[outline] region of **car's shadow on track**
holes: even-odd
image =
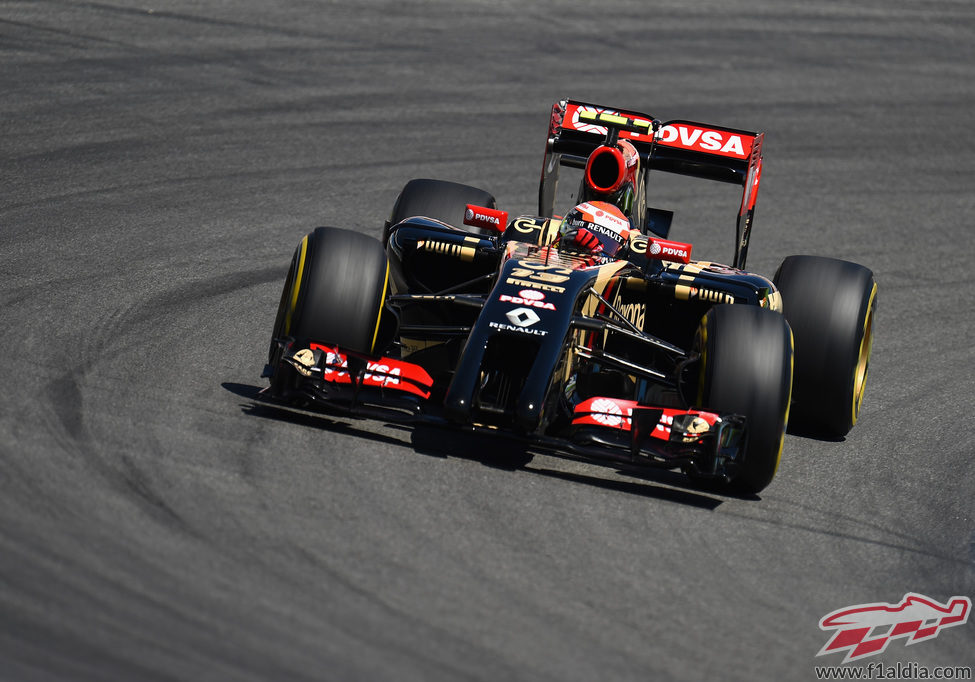
[[[617,474],[641,479],[645,482],[617,480],[545,467],[536,460],[533,452],[524,444],[507,438],[446,431],[438,428],[420,425],[415,427],[408,427],[412,432],[412,443],[415,451],[429,456],[444,457],[457,457],[478,462],[487,466],[511,471],[520,470],[537,475],[601,488],[617,492],[664,500],[712,510],[722,503],[722,499],[702,494],[698,491],[688,489],[687,478],[667,470],[631,472],[610,465],[603,470],[608,472],[616,469]],[[682,488],[664,487],[660,484]]]
[[[627,469],[611,464],[602,470],[635,480],[614,479],[550,468],[535,460],[536,455],[523,443],[501,436],[495,437],[448,430],[434,426],[387,423],[377,420],[372,422],[403,433],[403,439],[354,427],[357,419],[331,416],[261,401],[259,387],[233,383],[223,383],[222,387],[233,394],[252,401],[239,405],[245,415],[330,431],[390,445],[412,448],[418,454],[445,459],[456,458],[477,462],[485,466],[511,472],[518,471],[621,493],[671,502],[714,511],[729,496],[727,492],[694,483],[682,474],[667,470]]]
[[[341,418],[264,402],[259,399],[260,388],[248,385],[232,383],[222,383],[222,387],[235,395],[255,401],[239,405],[245,415],[312,428],[322,429],[390,445],[409,447],[408,440],[398,438],[357,428],[354,424],[356,420],[345,420]]]
[[[846,439],[844,435],[838,437],[824,433],[821,428],[808,425],[793,420],[788,423],[787,433],[790,435],[823,442],[844,442]]]
[[[721,498],[711,496],[686,488],[686,481],[664,480],[664,475],[658,478],[640,477],[644,482],[638,482],[600,478],[577,473],[531,467],[525,467],[525,470],[540,475],[572,482],[585,484],[620,493],[642,496],[713,511],[725,501]],[[671,474],[674,479],[681,475],[661,469],[660,474]],[[632,476],[630,472],[617,471],[618,474]],[[676,487],[666,487],[660,483]]]

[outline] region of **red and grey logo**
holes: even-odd
[[[692,248],[692,244],[667,240],[654,237],[650,239],[647,248],[647,254],[651,257],[661,260],[677,262],[686,264],[690,262],[690,257]]]
[[[504,232],[507,226],[508,212],[472,204],[467,204],[465,209],[464,224],[482,228],[495,230],[499,232]]]
[[[823,617],[819,624],[821,630],[835,632],[816,656],[845,652],[844,663],[876,655],[884,651],[892,639],[908,638],[905,644],[910,645],[935,638],[945,628],[962,625],[967,622],[971,608],[971,601],[969,597],[955,596],[943,604],[923,595],[907,592],[899,604],[877,603],[854,605],[837,610]]]
[[[554,311],[556,309],[555,305],[547,301],[541,300],[533,295],[529,297],[512,296],[503,294],[497,299],[501,302],[509,303]],[[543,300],[544,295],[540,296]],[[536,292],[528,292],[533,294]]]

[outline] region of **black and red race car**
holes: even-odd
[[[270,345],[263,400],[344,415],[410,421],[515,439],[533,450],[627,467],[666,467],[753,494],[768,485],[777,470],[788,421],[827,437],[842,437],[855,424],[862,400],[870,355],[877,286],[870,270],[854,263],[813,256],[789,256],[771,279],[744,270],[761,173],[763,134],[687,121],[662,122],[641,113],[564,100],[553,105],[540,182],[538,215],[507,216],[488,192],[448,181],[413,179],[401,191],[380,240],[349,230],[321,226],[300,240],[285,282]],[[732,266],[691,260],[692,244],[668,239],[673,212],[647,206],[647,183],[650,172],[678,173],[742,186]],[[567,166],[582,169],[577,206],[563,219],[553,217],[560,169]],[[579,248],[582,233],[594,248]]]

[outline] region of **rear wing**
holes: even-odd
[[[562,100],[553,105],[539,191],[539,214],[548,217],[553,216],[559,168],[564,165],[584,169],[589,154],[608,140],[628,140],[637,149],[644,169],[670,172],[740,185],[743,189],[736,227],[735,267],[744,268],[760,177],[764,134],[682,120],[662,122],[646,114],[620,109],[614,109],[572,100]],[[644,220],[645,206],[640,205],[640,220]]]

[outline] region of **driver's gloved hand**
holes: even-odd
[[[565,246],[594,254],[601,252],[603,249],[602,245],[594,233],[583,227],[572,230],[566,233],[563,238],[566,242]]]

